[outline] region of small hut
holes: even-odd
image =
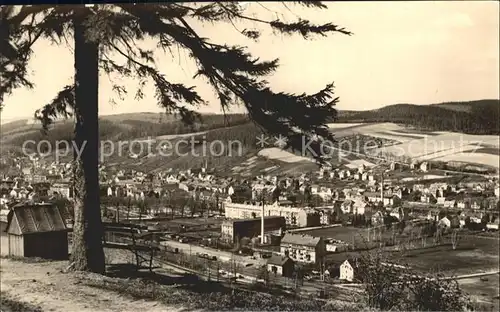
[[[64,214],[58,206],[51,204],[21,204],[13,207],[7,217],[7,226],[6,230],[8,238],[8,248],[10,256],[27,257],[38,257],[47,259],[62,260],[68,259],[68,229],[65,223]]]
[[[270,272],[280,276],[288,277],[292,277],[294,270],[294,261],[290,258],[286,256],[273,255],[268,259],[267,264],[267,270]]]

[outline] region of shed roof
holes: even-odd
[[[303,235],[287,233],[283,238],[282,237],[281,243],[305,246],[316,247],[321,239],[320,237],[315,237],[308,235]]]
[[[268,264],[274,265],[283,266],[289,261],[293,261],[292,259],[286,256],[282,256],[273,254],[268,260],[267,263]]]
[[[64,231],[68,230],[64,219],[64,215],[60,208],[55,205],[49,204],[31,204],[29,205],[17,205],[12,208],[8,215],[8,222],[6,230],[8,233],[22,235],[26,234],[47,232]]]

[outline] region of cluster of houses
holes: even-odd
[[[371,219],[380,220],[380,211],[388,212],[400,220],[400,208],[407,203],[427,205],[444,209],[473,210],[489,210],[497,208],[499,192],[498,182],[486,181],[454,184],[445,182],[419,181],[406,182],[402,179],[383,178],[384,172],[398,170],[397,164],[393,163],[387,168],[369,169],[364,163],[358,166],[344,165],[335,169],[322,168],[316,172],[294,176],[263,175],[248,179],[237,179],[233,177],[219,177],[214,170],[206,167],[174,172],[171,168],[154,174],[131,170],[111,170],[102,165],[98,168],[101,175],[102,195],[112,197],[131,197],[139,200],[148,197],[166,197],[172,188],[180,190],[199,200],[207,200],[215,198],[223,204],[226,215],[229,219],[248,218],[260,215],[261,211],[258,207],[262,201],[266,201],[265,215],[283,215],[290,225],[303,226],[326,225],[338,221],[338,215],[365,215]],[[15,178],[5,177],[1,182],[1,196],[3,203],[13,199],[32,199],[38,195],[72,197],[72,190],[69,183],[71,165],[67,163],[54,163],[42,166],[34,159],[30,167],[22,168],[23,175]],[[413,162],[414,170],[425,172],[429,170],[429,164],[425,162],[419,164]]]
[[[266,266],[269,273],[286,277],[292,277],[295,271],[296,265],[313,265],[321,267],[321,273],[317,271],[312,271],[330,276],[336,274],[325,268],[324,263],[326,254],[331,251],[331,247],[338,244],[332,244],[321,237],[317,237],[293,233],[286,233],[281,240],[280,245],[279,253],[273,254],[267,261]],[[352,282],[355,276],[355,269],[354,271],[355,262],[351,259],[347,259],[338,266],[337,276],[341,280]]]
[[[488,212],[498,212],[499,182],[485,180],[481,181],[437,182],[422,180],[405,181],[400,178],[391,178],[385,172],[397,170],[397,165],[393,163],[388,168],[368,169],[365,165],[347,166],[329,170],[323,168],[316,172],[294,176],[263,175],[248,179],[217,176],[216,172],[205,167],[175,172],[171,169],[152,174],[131,170],[112,170],[103,166],[99,166],[102,196],[141,199],[167,196],[174,190],[183,192],[199,200],[216,200],[221,203],[227,220],[222,224],[221,232],[230,240],[246,235],[258,235],[260,231],[259,217],[265,217],[266,231],[279,232],[279,252],[270,258],[267,265],[269,272],[290,277],[295,263],[310,264],[320,264],[327,253],[341,251],[348,244],[338,241],[330,241],[322,237],[315,237],[294,232],[282,233],[284,228],[325,226],[346,221],[353,223],[352,216],[363,216],[363,220],[374,225],[383,224],[389,215],[395,222],[418,218],[436,220],[440,226],[450,228],[466,226],[466,223],[484,223],[484,215]],[[70,185],[71,165],[53,163],[43,167],[35,159],[30,166],[20,168],[23,175],[16,177],[4,176],[0,182],[0,206],[7,207],[8,203],[26,199],[34,199],[38,196],[61,196],[70,199],[73,195]],[[36,214],[41,210],[48,211],[48,206],[20,206],[14,209],[8,209],[9,239],[14,254],[26,255],[26,251],[20,247],[28,242],[24,232],[17,227],[29,213]],[[347,258],[340,266],[340,279],[353,281],[354,263]],[[66,232],[67,228],[61,220],[61,213],[56,208],[47,223],[60,222],[56,232]],[[429,172],[429,164],[425,162],[418,164],[413,162],[411,170]],[[498,229],[498,218],[489,217],[486,222],[489,229]],[[63,254],[68,252],[55,246],[54,250]],[[65,245],[62,237],[60,245]],[[34,241],[28,244],[38,244]]]
[[[477,212],[495,210],[498,204],[497,185],[490,183],[467,183],[452,185],[442,182],[415,183],[404,185],[397,184],[389,180],[383,183],[343,185],[335,186],[334,182],[326,186],[320,186],[313,180],[302,177],[295,180],[287,178],[279,182],[277,176],[268,180],[261,178],[243,186],[238,186],[238,196],[231,196],[226,199],[224,207],[226,217],[232,219],[257,217],[261,215],[261,205],[264,200],[264,215],[268,216],[275,215],[285,217],[288,225],[295,225],[300,227],[332,224],[338,221],[339,214],[348,215],[364,215],[374,219],[372,223],[377,223],[380,218],[380,212],[386,212],[399,220],[409,217],[408,209],[400,209],[414,206],[418,209],[424,207],[433,207],[437,209]],[[278,194],[270,199],[263,200],[258,194],[262,194],[264,189],[269,194]],[[320,201],[309,200],[297,200],[298,197],[307,198],[319,194]]]

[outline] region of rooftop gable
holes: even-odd
[[[63,231],[67,230],[63,214],[57,206],[49,204],[35,204],[31,205],[17,205],[13,207],[8,216],[7,232],[11,234],[22,235],[26,234],[48,232]]]
[[[289,261],[294,261],[288,257],[284,256],[281,256],[273,254],[271,257],[271,258],[268,259],[267,264],[283,266]]]

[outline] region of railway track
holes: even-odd
[[[187,268],[156,256],[152,260],[161,265],[162,268],[171,268],[186,273],[193,274],[206,281],[211,281],[220,283],[229,288],[237,288],[253,292],[261,292],[268,293],[271,288],[264,287],[259,291],[253,289],[256,282],[260,282],[261,287],[264,286],[264,281],[259,279],[254,275],[248,274],[251,272],[243,272],[236,274],[237,278],[227,275],[217,274],[218,270],[211,265],[207,264],[210,273]],[[326,300],[317,297],[319,292],[323,292],[332,296],[336,299],[341,300],[354,293],[359,293],[360,290],[355,288],[337,287],[342,285],[328,284],[318,284],[306,281],[300,288],[298,295],[294,290],[294,282],[285,278],[273,277],[270,282],[272,286],[277,287],[278,290],[289,295],[297,295],[304,298],[309,298],[312,296],[319,300]]]

